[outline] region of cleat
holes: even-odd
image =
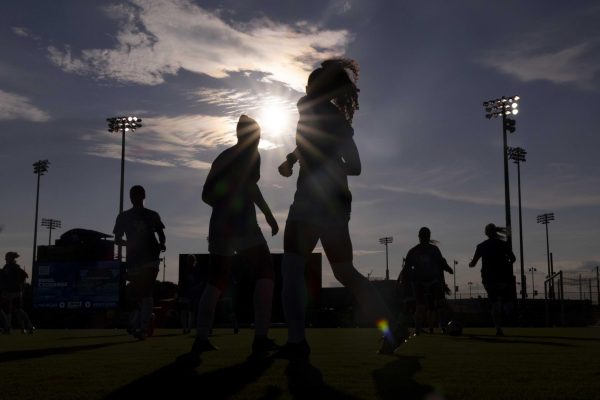
[[[215,351],[219,350],[218,347],[214,346],[208,339],[202,339],[196,338],[193,344],[192,348],[191,353],[198,354],[209,351]]]
[[[505,335],[502,329],[500,328],[499,327],[496,331],[496,336],[500,337],[504,337]]]
[[[305,339],[301,342],[297,343],[292,343],[288,342],[283,346],[282,346],[274,353],[272,357],[278,359],[299,360],[308,358],[310,354],[311,350]]]
[[[274,340],[267,337],[261,337],[259,338],[255,337],[252,344],[252,353],[266,353],[270,351],[275,351],[281,348]]]
[[[141,341],[144,340],[145,340],[146,336],[144,334],[142,330],[135,330],[132,334],[133,337]]]

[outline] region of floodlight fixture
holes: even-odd
[[[33,242],[32,263],[32,269],[34,264],[36,261],[37,238],[38,220],[39,202],[40,182],[40,177],[48,171],[48,167],[50,163],[47,159],[43,160],[39,160],[33,164],[34,172],[37,176],[36,199],[35,211],[34,234]]]
[[[537,216],[537,223],[545,225],[546,236],[547,252],[547,263],[548,277],[552,276],[552,272],[551,254],[549,248],[549,239],[548,224],[554,220],[554,213],[545,213]],[[554,285],[553,280],[550,280],[550,297],[553,298],[554,296]]]
[[[386,251],[386,280],[389,280],[389,271],[388,252],[388,244],[392,243],[393,241],[393,237],[383,237],[379,239],[379,243],[385,245]]]
[[[43,218],[42,217],[41,226],[46,227],[49,231],[49,239],[48,244],[50,247],[51,243],[52,230],[56,229],[61,227],[61,221],[59,220]]]

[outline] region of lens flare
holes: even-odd
[[[381,319],[377,321],[377,327],[383,334],[383,335],[387,337],[391,332],[390,330],[388,321],[385,319]]]

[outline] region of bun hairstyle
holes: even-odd
[[[358,64],[355,60],[344,58],[327,59],[321,63],[321,67],[312,72],[308,79],[308,83],[312,90],[320,96],[330,99],[344,115],[348,122],[352,123],[354,112],[359,109],[358,96],[359,91],[357,84],[360,69]]]
[[[236,128],[236,134],[239,141],[256,141],[260,139],[260,127],[256,121],[248,116],[243,114],[239,119]]]
[[[499,227],[492,223],[489,223],[485,228],[485,234],[490,238],[496,238],[500,239],[505,240],[506,236],[506,228],[502,227]]]

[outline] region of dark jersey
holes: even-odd
[[[25,282],[28,275],[18,264],[14,263],[9,263],[4,266],[0,272],[0,290],[8,292],[17,292],[23,290],[23,286]]]
[[[299,120],[296,135],[296,142],[300,167],[295,200],[300,201],[310,198],[314,207],[326,209],[331,212],[349,213],[352,197],[348,186],[348,182],[341,154],[341,146],[353,136],[353,129],[339,110],[330,102],[317,101],[306,96],[298,101]]]
[[[127,245],[127,263],[133,266],[159,260],[160,246],[156,236],[156,232],[161,231],[165,228],[158,213],[154,211],[144,208],[137,209],[132,208],[118,215],[113,232],[117,238],[126,235]]]
[[[444,282],[443,271],[451,269],[447,265],[446,261],[443,257],[438,247],[432,244],[418,244],[407,252],[405,266],[409,279],[414,282],[431,282],[436,281],[440,283]]]
[[[209,236],[225,232],[229,235],[239,236],[258,226],[255,207],[252,192],[260,178],[260,156],[258,151],[247,150],[237,145],[222,152],[214,161],[203,188],[202,198],[213,208],[211,218]]]
[[[511,280],[513,275],[512,266],[516,258],[506,242],[497,238],[492,239],[488,239],[477,246],[475,255],[475,259],[482,258],[482,264],[481,273],[483,283],[507,282]]]

